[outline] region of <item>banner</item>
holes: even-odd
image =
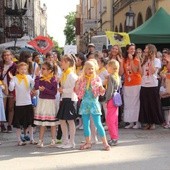
[[[41,36],[39,36],[29,42],[27,43],[32,46],[38,51],[43,54],[45,54],[50,51],[53,47],[53,43],[51,39],[47,37]]]
[[[106,31],[106,33],[105,31],[106,35],[109,40],[111,45],[118,45],[122,47],[124,47],[128,44],[130,44],[130,39],[128,34],[124,32],[116,32]]]

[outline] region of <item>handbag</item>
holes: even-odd
[[[113,95],[113,99],[112,97],[114,106],[118,107],[122,105],[122,100],[121,96],[119,92],[115,91]]]

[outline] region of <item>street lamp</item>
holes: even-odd
[[[126,12],[125,16],[126,14],[126,28],[127,32],[131,31],[131,30],[134,26],[134,20],[135,14],[132,10],[130,5],[129,10],[130,11]]]

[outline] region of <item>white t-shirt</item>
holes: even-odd
[[[151,62],[149,59],[145,64],[144,63],[143,70],[144,70],[142,78],[142,82],[141,86],[146,87],[154,87],[158,86],[158,79],[157,81],[158,74],[157,76],[158,71],[161,67],[161,63],[160,59],[156,58],[154,60],[154,64],[155,68],[157,68],[156,72],[155,73],[150,75],[149,73],[149,69]]]
[[[102,81],[102,84],[104,82],[106,78],[109,74],[107,70],[105,70],[101,72],[97,75],[100,77]]]
[[[36,75],[35,74],[36,71],[39,66],[38,65],[36,62],[32,62],[32,64],[33,74],[31,75],[34,80],[35,80]]]
[[[74,91],[75,84],[78,78],[78,76],[74,73],[70,73],[67,77],[67,78],[64,83],[63,88],[63,92],[61,96],[61,101],[63,97],[64,98],[71,98],[72,101],[78,101],[78,99],[76,93]]]
[[[26,87],[24,81],[21,81],[20,85],[18,81],[18,80],[14,75],[14,78],[10,81],[9,86],[9,90],[12,91],[15,89],[16,101],[16,106],[21,106],[30,105],[32,104],[31,99],[31,94],[30,96],[31,89],[32,89],[34,85],[34,81],[32,77],[29,75],[27,75],[28,82],[29,86],[29,88]]]

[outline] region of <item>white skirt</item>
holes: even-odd
[[[129,123],[133,122],[137,122],[139,118],[140,102],[140,93],[141,85],[137,85],[135,86],[124,86],[123,90],[124,104],[124,122],[129,122]]]
[[[34,123],[35,125],[46,126],[53,126],[57,125],[56,110],[56,103],[55,99],[43,99],[39,98],[37,107],[36,108],[34,118]]]

